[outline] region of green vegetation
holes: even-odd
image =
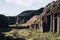
[[[50,32],[46,33],[40,33],[38,30],[38,29],[33,30],[35,29],[22,29],[20,30],[16,29],[12,29],[12,30],[8,32],[4,32],[3,34],[7,34],[4,36],[12,36],[14,38],[20,37],[21,38],[25,38],[27,40],[59,40],[60,38],[60,34]],[[16,33],[17,32],[19,33]],[[14,34],[15,34],[15,35],[14,36]]]

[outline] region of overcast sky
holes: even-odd
[[[26,10],[36,10],[47,5],[49,3],[55,0],[0,0],[0,14],[3,14],[7,16],[13,16],[17,15],[22,12]]]

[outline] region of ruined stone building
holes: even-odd
[[[50,32],[48,31],[53,32],[55,32],[60,33],[60,2],[58,1],[59,2],[55,2],[57,1],[53,2],[47,5],[44,9],[40,16],[40,27],[42,28],[41,31],[42,32]]]

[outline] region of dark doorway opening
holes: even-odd
[[[46,32],[47,27],[46,26],[46,22],[43,22],[43,32]]]
[[[49,32],[50,30],[50,15],[47,16],[47,20],[46,31]]]
[[[54,29],[56,33],[57,31],[57,18],[55,18],[55,26],[54,24],[55,28]]]
[[[50,15],[46,17],[46,20],[44,17],[43,20],[43,25],[42,23],[43,27],[43,32],[49,32],[50,30]],[[47,20],[47,23],[46,21]]]

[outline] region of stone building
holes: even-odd
[[[42,32],[50,32],[48,31],[53,32],[55,32],[60,33],[60,5],[59,4],[60,2],[55,2],[57,1],[51,3],[46,7],[44,9],[42,14],[41,12],[40,19],[40,27],[42,28],[41,31]]]

